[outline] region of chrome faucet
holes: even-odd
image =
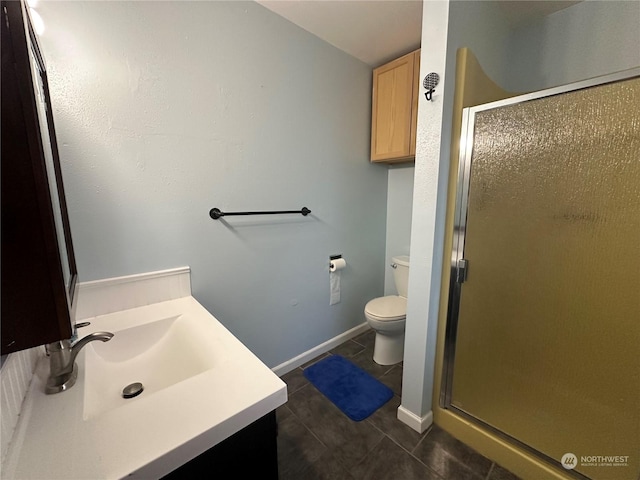
[[[50,394],[58,393],[72,387],[76,382],[78,370],[75,360],[80,350],[89,342],[99,340],[105,342],[110,340],[115,334],[108,332],[94,332],[71,344],[71,340],[67,339],[48,344],[46,347],[50,357],[50,374],[45,389],[45,393]]]

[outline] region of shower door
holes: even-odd
[[[490,430],[578,478],[601,480],[638,480],[640,472],[640,68],[626,72],[466,109],[463,121],[443,385],[442,406]]]

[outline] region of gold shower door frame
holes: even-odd
[[[473,107],[463,111],[440,406],[487,429],[575,478],[601,480],[637,480],[640,476],[640,226],[640,68]],[[603,147],[597,125],[578,125],[594,138],[574,138],[574,122],[600,115],[619,114],[630,130],[616,131],[620,118],[600,125],[610,133]],[[628,156],[604,165],[573,158],[575,151],[585,150],[595,141],[593,152],[606,147],[614,154],[621,150],[614,140],[626,142],[622,152]],[[482,151],[505,150],[513,157],[524,153],[524,162],[507,164],[513,186]],[[602,198],[585,199],[591,183],[566,188],[570,199],[559,199],[567,181],[595,182],[607,184],[597,194],[610,191],[603,206],[596,203]],[[549,189],[533,212],[520,212],[524,192],[540,186]],[[550,127],[524,115],[528,109],[545,115],[555,109],[566,124]],[[615,312],[605,319],[600,305],[590,312],[591,300],[604,291]],[[537,135],[545,143],[537,150],[509,142],[517,137],[523,139],[522,126],[528,127],[525,142]],[[500,211],[505,230],[492,230],[496,216],[489,217],[492,208]],[[532,300],[523,313],[522,295],[531,280]],[[502,188],[511,197],[499,202],[490,196]],[[555,142],[568,148],[551,154],[544,149]],[[475,180],[474,160],[478,169],[486,174],[482,181]],[[570,170],[562,174],[554,167],[566,161]],[[547,170],[532,173],[539,157]],[[518,221],[528,215],[533,225],[524,228]],[[603,258],[588,255],[596,243]],[[568,299],[581,294],[585,305]],[[493,124],[502,127],[502,131],[485,130]],[[613,199],[619,195],[627,202],[621,205]],[[524,234],[513,243],[513,231]],[[554,261],[542,260],[548,251]],[[594,177],[593,166],[603,167]],[[500,257],[502,266],[490,261]],[[628,141],[634,154],[629,158]],[[525,157],[533,151],[541,156]]]

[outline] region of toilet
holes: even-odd
[[[375,298],[367,303],[364,311],[367,322],[376,333],[373,360],[380,365],[393,365],[403,360],[407,297],[409,270],[409,256],[397,256],[392,258],[392,264],[394,279],[398,294]]]

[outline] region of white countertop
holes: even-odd
[[[220,349],[214,353],[216,364],[214,368],[147,396],[142,395],[126,401],[125,405],[85,419],[84,410],[84,351],[77,358],[79,372],[76,384],[69,391],[47,396],[43,391],[49,371],[48,358],[40,361],[27,395],[13,441],[3,465],[2,479],[78,479],[159,478],[240,430],[287,401],[286,385],[191,296],[86,319],[92,326],[78,330],[81,337],[98,330],[117,330],[117,324],[141,317],[158,318],[174,315],[207,315]]]

